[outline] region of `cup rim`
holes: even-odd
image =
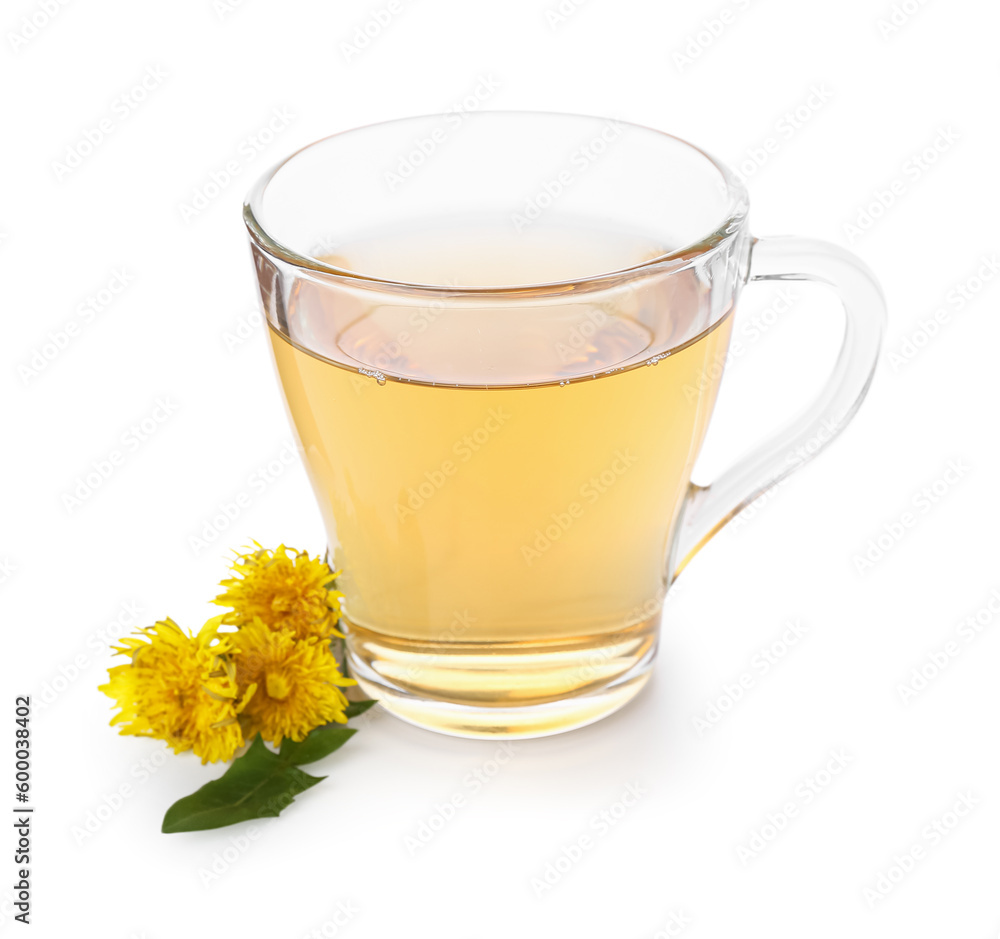
[[[661,273],[683,269],[737,235],[743,227],[750,206],[746,186],[728,166],[703,149],[678,136],[635,122],[573,112],[543,111],[520,109],[494,109],[478,113],[479,118],[495,115],[512,116],[542,116],[558,118],[582,118],[598,121],[610,121],[671,139],[697,153],[717,170],[725,183],[728,202],[724,220],[710,232],[674,250],[636,264],[597,274],[563,280],[511,285],[459,285],[420,283],[378,277],[336,266],[299,252],[271,236],[259,219],[264,195],[268,185],[281,169],[303,152],[334,138],[389,124],[444,118],[444,113],[432,113],[395,118],[349,128],[315,140],[297,149],[274,165],[256,181],[244,200],[243,219],[252,240],[271,255],[298,268],[347,279],[357,286],[370,285],[373,289],[444,294],[450,297],[561,293],[571,290],[602,289],[623,279],[654,271]]]

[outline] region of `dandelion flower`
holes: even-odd
[[[221,616],[208,621],[197,635],[187,634],[169,618],[137,631],[141,638],[125,637],[116,648],[117,653],[128,656],[131,662],[109,668],[109,681],[98,689],[114,699],[120,711],[110,722],[120,726],[120,734],[151,737],[165,741],[178,753],[191,749],[204,763],[230,759],[244,742],[237,716],[241,704],[238,700],[235,669],[225,654],[229,649],[229,639],[217,635]]]
[[[259,617],[265,625],[275,630],[289,630],[296,639],[340,637],[344,635],[335,628],[340,615],[340,600],[343,594],[331,588],[337,575],[324,561],[281,545],[275,550],[265,549],[255,543],[256,549],[237,557],[232,567],[236,575],[221,582],[226,591],[215,598],[214,603],[232,610],[224,616],[223,622],[243,628]]]
[[[257,733],[277,747],[285,737],[300,742],[313,728],[334,721],[345,724],[348,701],[339,687],[355,685],[355,681],[341,675],[337,662],[326,640],[313,637],[298,640],[289,629],[271,629],[262,620],[256,618],[232,635],[237,682],[240,688],[257,687],[253,694],[248,691],[243,716],[248,740]]]

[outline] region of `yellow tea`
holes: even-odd
[[[506,710],[550,702],[523,731],[534,734],[589,720],[572,705],[582,695],[595,718],[609,709],[608,696],[632,697],[652,655],[660,606],[669,581],[673,526],[714,405],[730,335],[731,315],[706,312],[699,279],[673,276],[667,284],[612,284],[569,304],[561,294],[556,316],[541,289],[506,300],[499,330],[495,294],[488,314],[469,299],[451,303],[449,296],[405,303],[393,295],[351,294],[335,312],[302,294],[288,312],[292,338],[272,326],[270,336],[283,391],[329,534],[332,565],[343,570],[340,580],[353,670],[365,689],[403,717],[460,733],[518,733],[504,718]],[[665,250],[638,237],[581,227],[547,227],[530,236],[458,222],[415,238],[398,236],[339,246],[331,264],[405,282],[480,286],[555,282],[571,279],[601,260],[612,269],[638,264]],[[429,710],[423,698],[490,711],[488,718],[438,704]]]

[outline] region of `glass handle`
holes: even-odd
[[[726,524],[756,498],[825,448],[851,420],[868,391],[877,363],[886,316],[885,298],[872,272],[854,254],[826,242],[795,237],[774,237],[752,241],[748,280],[810,281],[829,285],[839,293],[847,322],[840,354],[827,384],[812,405],[792,422],[748,454],[708,486],[690,483],[673,552],[676,565],[673,576],[677,577],[697,552]]]

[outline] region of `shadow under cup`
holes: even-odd
[[[598,118],[545,114],[491,112],[400,120],[339,134],[304,148],[270,172],[249,195],[245,215],[274,357],[288,410],[328,533],[331,563],[339,569],[351,674],[397,716],[434,730],[470,736],[536,736],[592,722],[627,703],[648,679],[663,599],[677,568],[679,522],[726,361],[734,302],[747,274],[746,193],[727,170],[684,141],[645,128]]]

